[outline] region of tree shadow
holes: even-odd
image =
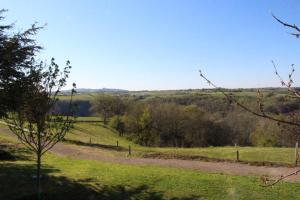
[[[125,148],[120,146],[117,147],[116,145],[108,145],[93,143],[89,143],[76,140],[64,139],[63,141],[67,143],[83,146],[93,147],[100,148],[108,150],[121,151],[127,151],[129,150]]]
[[[0,161],[9,161],[16,160],[16,157],[11,153],[5,149],[6,148],[2,146],[4,145],[0,145]]]
[[[166,199],[175,200],[195,200],[201,198],[197,196],[174,198],[165,198],[163,192],[154,191],[146,185],[133,186],[115,185],[112,186],[100,184],[99,181],[92,179],[76,180],[72,180],[62,176],[54,176],[50,174],[59,170],[49,167],[44,167],[42,170],[43,179],[42,180],[42,199],[45,200],[162,200]],[[36,200],[36,187],[33,177],[35,173],[35,166],[30,164],[24,165],[26,164],[4,163],[0,163],[0,199],[11,200]]]
[[[26,148],[18,148],[18,146],[17,145],[13,145],[8,143],[0,143],[0,161],[7,161],[24,160],[30,160],[31,158],[31,153],[30,151],[25,149]]]

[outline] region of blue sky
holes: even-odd
[[[45,48],[40,56],[43,60],[55,57],[58,63],[63,65],[66,59],[71,61],[73,68],[71,74],[70,82],[76,82],[79,88],[119,88],[132,90],[175,89],[204,88],[209,87],[199,76],[199,68],[213,81],[220,86],[232,88],[280,86],[278,79],[274,76],[271,60],[275,61],[278,65],[279,71],[286,78],[290,64],[294,63],[296,67],[295,78],[299,77],[300,71],[300,41],[288,34],[289,30],[277,23],[271,16],[271,11],[287,22],[300,24],[300,2],[296,0],[250,0],[246,1],[238,0],[135,0],[106,1],[96,0],[0,0],[1,7],[10,10],[6,14],[7,22],[16,22],[16,30],[23,30],[35,21],[41,24],[48,23],[47,28],[39,33],[37,39]],[[298,86],[300,81],[296,82]]]

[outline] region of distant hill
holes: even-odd
[[[143,90],[133,91],[121,89],[111,88],[101,88],[97,89],[85,88],[78,88],[76,89],[77,93],[85,94],[90,93],[88,94],[95,93],[99,93],[103,92],[108,93],[121,93],[140,94],[144,94],[142,93],[149,94],[158,93],[162,94],[177,93],[183,93],[204,92],[215,92],[219,89],[211,88],[193,89],[163,90]],[[229,92],[256,92],[258,89],[262,92],[287,92],[287,89],[282,87],[264,87],[260,88],[220,88],[224,91]],[[68,94],[72,91],[70,90],[63,90],[61,95]],[[300,87],[294,87],[295,90],[300,91]]]
[[[133,91],[118,89],[108,89],[110,88],[95,89],[79,88],[73,98],[78,107],[78,116],[92,116],[93,114],[90,110],[92,100],[100,93],[106,93],[119,96],[136,101],[147,101],[156,98],[168,102],[174,102],[181,105],[197,105],[208,112],[214,112],[219,114],[226,111],[227,107],[226,108],[227,102],[223,95],[215,89],[203,88],[205,89],[167,90],[155,90]],[[221,89],[235,96],[241,101],[256,105],[257,90],[259,89],[264,96],[266,110],[275,113],[287,113],[300,108],[298,103],[287,101],[286,102],[284,96],[288,94],[287,89],[278,87],[276,88],[269,87],[267,88],[247,88]],[[68,107],[68,102],[70,99],[70,90],[64,90],[59,96],[60,101],[57,105],[60,111],[65,112]],[[299,91],[299,88],[294,88]]]

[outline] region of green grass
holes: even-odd
[[[73,141],[79,141],[87,144],[91,141],[93,144],[112,145],[116,145],[117,141],[121,147],[127,148],[130,144],[132,148],[133,156],[142,157],[153,154],[160,154],[164,157],[180,157],[184,158],[186,156],[201,156],[211,158],[223,159],[236,160],[236,150],[239,150],[240,154],[240,160],[244,161],[255,162],[270,162],[288,164],[293,164],[294,158],[294,149],[292,148],[259,147],[216,147],[194,148],[171,148],[147,147],[143,147],[125,139],[124,137],[119,137],[119,135],[111,129],[104,126],[100,123],[76,123],[74,128],[71,132],[67,134],[66,139]]]
[[[163,157],[170,157],[186,159],[190,159],[189,157],[196,156],[194,157],[200,156],[210,158],[236,160],[236,150],[239,150],[240,156],[240,161],[251,162],[271,162],[281,164],[288,164],[292,165],[294,162],[294,148],[261,147],[216,147],[194,148],[170,148],[148,147],[144,147],[136,144],[130,141],[123,137],[120,137],[117,132],[107,126],[105,126],[101,123],[76,123],[74,128],[71,132],[67,134],[65,138],[70,141],[79,141],[88,145],[91,139],[92,144],[111,145],[116,145],[117,141],[118,141],[120,147],[127,148],[131,144],[133,156],[140,157],[148,157],[154,154],[159,154]],[[117,153],[116,151],[116,155],[123,156],[127,153]],[[0,127],[4,127],[2,124]]]
[[[44,178],[42,181],[43,192],[45,199],[79,199],[77,200],[94,199],[117,199],[139,199],[154,200],[171,199],[175,200],[184,199],[188,200],[203,199],[222,199],[226,200],[237,199],[297,199],[300,195],[299,184],[282,182],[273,187],[268,188],[260,187],[259,177],[245,177],[208,173],[190,170],[163,167],[147,166],[141,166],[121,164],[114,164],[105,162],[82,160],[58,156],[48,153],[43,159],[43,170]],[[10,200],[21,199],[34,199],[35,195],[35,184],[32,178],[35,172],[34,157],[16,145],[12,153],[18,156],[19,160],[15,161],[0,161],[0,199]],[[96,124],[78,123],[73,131],[69,134],[67,138],[75,140],[85,140],[91,136],[97,142],[105,144],[111,143],[117,139],[124,146],[131,144],[130,142],[120,137],[115,133],[108,129]],[[153,152],[170,153],[189,155],[200,154],[213,157],[231,158],[232,152],[236,149],[232,147],[218,147],[185,149],[173,148],[147,148],[136,145],[133,145],[135,150],[145,153]],[[241,155],[252,160],[264,159],[269,160],[284,161],[286,156],[290,154],[293,149],[269,148],[257,148],[245,147],[240,149]],[[7,131],[4,126],[1,126],[0,137],[0,143],[17,143],[17,139],[2,133]],[[260,152],[266,152],[270,157],[261,158]]]
[[[83,122],[87,121],[88,122],[94,122],[92,121],[97,122],[102,121],[102,118],[100,117],[95,116],[91,116],[89,117],[76,117],[76,121]]]
[[[270,162],[288,164],[293,164],[294,158],[294,148],[261,147],[216,147],[194,148],[170,148],[148,147],[143,147],[125,139],[124,137],[119,137],[118,134],[111,129],[104,126],[100,123],[79,123],[75,125],[75,129],[69,134],[67,135],[67,139],[80,141],[88,143],[91,137],[92,143],[108,145],[116,145],[117,140],[119,142],[119,146],[126,148],[130,145],[132,146],[133,156],[142,157],[155,153],[159,153],[168,156],[176,155],[177,157],[192,156],[202,156],[210,158],[226,159],[235,160],[236,158],[236,151],[239,150],[241,160],[244,161],[255,162],[253,161],[262,162]]]
[[[93,99],[94,99],[94,97],[98,94],[96,93],[85,93],[81,94],[76,94],[73,96],[73,100],[76,101],[81,101],[79,100],[85,101],[89,101]],[[57,97],[61,100],[65,100],[69,101],[70,99],[70,95],[62,95]]]
[[[254,199],[258,200],[279,199],[297,199],[300,195],[299,184],[282,182],[273,187],[265,188],[260,186],[259,178],[255,177],[242,177],[208,173],[204,173],[196,171],[162,167],[146,166],[138,166],[72,159],[67,157],[61,157],[51,154],[46,154],[43,160],[43,171],[44,179],[42,180],[43,196],[47,199],[51,200],[70,199],[84,200],[89,199],[121,200],[138,199],[144,200],[182,199],[191,200],[202,199],[209,200],[222,199],[226,200],[239,199]],[[0,199],[10,200],[21,199],[34,199],[35,193],[35,185],[32,176],[35,172],[34,161],[27,160],[9,161],[0,161]]]
[[[106,126],[101,123],[76,123],[74,128],[68,135],[67,133],[66,139],[79,141],[89,143],[89,142],[91,138],[92,143],[107,145],[116,145],[117,141],[119,142],[120,146],[127,147],[130,145],[134,147],[139,146],[124,138],[119,136],[115,131],[108,126]]]
[[[160,153],[172,157],[172,155],[177,155],[177,157],[192,156],[201,156],[211,158],[234,160],[236,160],[236,151],[239,150],[240,160],[244,161],[253,162],[270,162],[288,164],[292,164],[294,157],[294,148],[284,148],[262,147],[236,147],[238,148],[232,147],[207,147],[205,148],[147,148],[149,149],[143,148],[140,154],[142,156],[153,153]]]

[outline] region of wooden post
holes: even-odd
[[[236,161],[239,162],[239,150],[237,150],[236,153]]]
[[[90,136],[89,143],[90,145],[92,142],[91,138]]]
[[[128,152],[129,150],[128,154],[130,157],[131,153],[131,146],[129,144],[129,147]]]
[[[117,147],[119,147],[119,144],[117,140]]]
[[[295,145],[295,166],[297,166],[298,162],[298,140]]]

